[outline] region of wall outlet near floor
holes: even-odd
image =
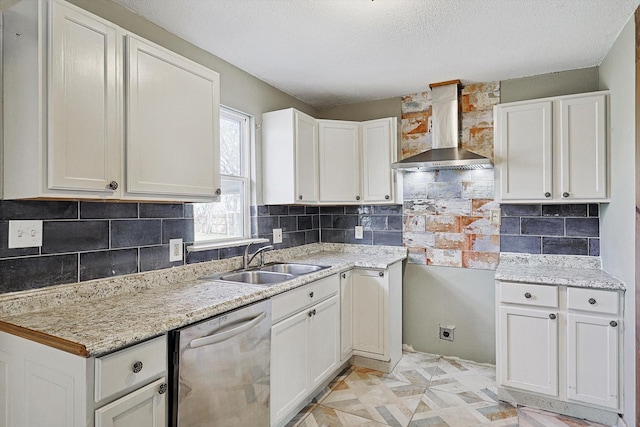
[[[273,242],[274,244],[278,243],[282,243],[283,238],[282,235],[282,229],[273,229]]]
[[[42,247],[43,220],[9,220],[8,244],[8,248]]]
[[[172,262],[183,261],[183,239],[170,239],[169,242],[170,253],[169,256],[169,261]]]
[[[496,225],[500,225],[501,223],[501,209],[499,208],[495,208],[490,210],[490,220],[492,224]]]
[[[363,226],[355,226],[355,239],[363,239]]]
[[[439,325],[439,337],[441,340],[445,340],[453,342],[454,340],[454,333],[455,327],[454,325],[450,325],[442,326],[444,325]]]

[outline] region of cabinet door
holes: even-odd
[[[603,199],[607,197],[606,127],[605,106],[605,94],[595,95],[557,101],[560,114],[559,127],[559,152],[560,158],[559,165],[560,189],[558,197],[569,200],[582,199]]]
[[[558,396],[558,324],[557,313],[549,310],[540,310],[501,306],[500,311],[499,339],[500,365],[498,369],[498,385],[506,386],[553,396]]]
[[[271,332],[271,400],[270,405],[271,425],[275,425],[305,397],[308,391],[308,383],[307,344],[308,336],[307,332],[309,313],[309,309],[283,320],[272,327]]]
[[[119,399],[111,403],[100,408],[95,411],[95,427],[166,427],[166,391],[167,387],[166,380],[164,377],[150,384],[130,393]]]
[[[318,201],[318,140],[317,123],[315,119],[309,116],[294,111],[295,123],[295,155],[296,169],[295,173],[296,185],[296,201],[302,203]]]
[[[552,102],[547,101],[520,105],[496,107],[497,114],[496,127],[496,157],[495,161],[498,177],[499,190],[497,194],[501,200],[541,200],[554,198],[552,183],[552,134]]]
[[[362,200],[365,202],[388,202],[393,201],[393,177],[391,168],[391,164],[394,160],[395,142],[396,137],[392,119],[384,119],[372,121],[362,123],[362,144],[361,148],[362,156]]]
[[[614,317],[586,316],[569,313],[567,317],[567,397],[571,400],[597,405],[613,409],[618,409],[618,373],[619,359],[618,355],[619,333],[618,319]]]
[[[379,271],[367,270],[354,270],[353,277],[353,343],[354,351],[359,351],[381,356],[385,356],[385,309],[387,289],[387,281]]]
[[[139,195],[161,195],[166,199],[173,194],[195,200],[214,200],[220,187],[219,162],[219,75],[215,72],[167,50],[135,36],[127,35],[127,165],[127,192],[135,197]]]
[[[359,123],[350,122],[318,120],[319,132],[320,202],[339,202],[343,203],[358,202],[362,199],[360,192]]]
[[[341,274],[340,287],[340,308],[341,316],[340,323],[341,327],[340,338],[340,357],[341,361],[347,360],[351,355],[353,351],[353,274],[351,270]]]
[[[333,372],[340,362],[340,301],[337,295],[332,297],[312,307],[313,315],[309,317],[309,347],[308,351],[309,361],[309,374],[310,384],[309,388],[313,389],[326,379]]]
[[[118,92],[120,88],[118,71],[116,26],[76,8],[55,1],[51,3],[50,50],[51,59],[48,114],[50,128],[47,160],[48,188],[56,190],[84,190],[104,192],[106,197],[115,193],[108,184],[119,179],[122,141],[120,136],[118,116],[120,112]]]

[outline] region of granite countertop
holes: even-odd
[[[315,244],[313,248],[305,247],[265,253],[267,262],[283,261],[328,266],[328,268],[267,287],[197,279],[207,274],[240,268],[241,258],[183,266],[172,269],[75,284],[34,291],[28,291],[0,297],[0,329],[53,346],[56,341],[69,344],[69,348],[63,346],[57,347],[86,357],[102,355],[166,332],[269,297],[354,267],[383,269],[406,258],[406,248],[382,247],[364,248],[360,245]],[[115,289],[104,289],[110,285]]]
[[[625,291],[625,284],[602,269],[600,258],[595,257],[554,255],[542,255],[507,253],[501,253],[500,261],[495,274],[496,280],[504,281],[580,287]]]

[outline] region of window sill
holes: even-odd
[[[246,239],[230,240],[231,241],[210,242],[196,243],[186,248],[188,252],[196,252],[216,249],[243,246],[256,243],[267,243],[271,241],[269,239],[261,238],[244,238]]]

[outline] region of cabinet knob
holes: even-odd
[[[309,295],[310,298],[313,298],[314,296],[314,292],[310,292]]]
[[[588,302],[590,302],[588,303],[592,305],[596,304],[597,301],[593,298],[589,298]]]
[[[300,195],[298,196],[299,200],[303,200],[303,195]]]
[[[116,181],[112,181],[108,184],[108,189],[116,191],[119,185]]]
[[[390,196],[389,195],[385,195],[385,200],[389,200],[390,198]]]
[[[544,195],[545,195],[545,197],[549,198],[551,197],[551,193],[550,192],[546,192]]]
[[[567,198],[571,195],[567,192],[564,192],[562,196],[565,198]]]
[[[380,271],[382,272],[379,272],[379,277],[384,277],[384,272]]]
[[[133,368],[132,369],[133,373],[138,373],[142,370],[143,366],[143,363],[140,361],[138,361],[133,364]]]
[[[360,200],[360,196],[356,196],[356,200]]]
[[[217,195],[221,195],[221,190],[219,187],[217,190],[216,188],[215,194]]]
[[[610,326],[615,327],[619,326],[617,325],[619,324],[615,321],[611,321],[610,324]]]
[[[159,394],[164,394],[168,389],[168,387],[166,383],[164,383],[160,385],[158,391]]]
[[[555,320],[557,316],[556,315],[556,314],[551,313],[550,315],[549,313],[549,317],[551,320]]]
[[[524,294],[524,295],[526,299],[529,299],[533,296],[528,292]]]

